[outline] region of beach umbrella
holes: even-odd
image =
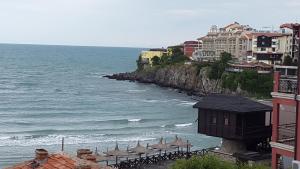
[[[172,142],[168,143],[168,145],[172,147],[176,147],[178,148],[178,152],[179,152],[179,148],[187,148],[187,152],[191,146],[192,148],[192,146],[187,140],[186,142],[184,141],[176,135],[175,138],[176,139]]]
[[[129,155],[128,151],[124,151],[119,149],[118,143],[116,143],[116,145],[115,149],[110,151],[104,152],[104,154],[106,154],[108,156],[115,156],[116,158],[116,165],[118,161],[118,157],[127,156]]]
[[[183,138],[178,138],[178,137],[176,134],[175,139],[173,142],[169,143],[167,143],[171,146],[183,148],[189,147],[193,147],[192,146],[188,141],[185,142],[181,139]]]
[[[141,159],[141,155],[144,154],[145,154],[149,152],[149,149],[148,148],[141,145],[140,142],[141,141],[138,141],[137,146],[133,148],[129,149],[130,151],[139,155]]]
[[[165,151],[171,148],[168,146],[169,145],[165,143],[167,142],[163,143],[163,138],[161,138],[159,142],[159,143],[152,145],[150,145],[151,148],[159,150],[161,156],[161,151],[165,150],[163,151]]]

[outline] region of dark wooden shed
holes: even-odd
[[[198,108],[198,133],[199,133],[211,136],[220,137],[227,139],[244,141],[258,140],[262,140],[271,137],[271,115],[272,107],[257,102],[244,97],[239,96],[221,95],[209,95],[211,96],[202,97],[198,103],[193,106],[194,108]]]

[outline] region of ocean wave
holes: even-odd
[[[170,101],[171,100],[158,100],[148,99],[144,99],[146,100],[141,100],[142,102],[151,103],[166,103]]]
[[[3,132],[4,134],[11,135],[27,134],[32,135],[38,135],[51,134],[55,134],[74,133],[88,133],[86,132],[93,133],[108,133],[115,132],[132,131],[130,130],[136,131],[148,129],[159,129],[160,127],[161,126],[157,126],[153,125],[154,126],[138,126],[140,127],[134,126],[130,126],[114,128],[107,128],[89,129],[50,129],[32,130],[25,130],[13,132]]]
[[[185,101],[181,101],[183,102],[179,103],[179,105],[188,106],[192,106],[196,104],[198,102]]]
[[[116,141],[121,142],[135,142],[139,140],[142,141],[149,141],[157,139],[153,137],[134,136],[124,135],[117,135],[113,136],[104,134],[82,135],[58,135],[52,134],[54,135],[34,136],[26,135],[22,136],[2,137],[0,137],[0,146],[20,146],[24,147],[29,146],[44,146],[57,145],[61,144],[61,141],[63,137],[66,145],[79,144],[83,144],[104,143],[111,143]]]
[[[183,124],[175,124],[176,127],[185,127],[192,126],[194,124],[192,123],[185,123]]]
[[[128,122],[139,122],[143,119],[128,119]]]
[[[142,93],[148,91],[146,90],[127,90],[128,93]]]

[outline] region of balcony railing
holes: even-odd
[[[280,143],[289,145],[294,146],[295,142],[295,131],[296,123],[290,123],[292,124],[287,124],[279,125],[278,128],[278,142]]]
[[[297,93],[297,79],[293,78],[281,77],[279,81],[279,87],[278,91],[282,93],[286,93],[295,94]]]

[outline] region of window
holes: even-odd
[[[227,126],[229,125],[229,116],[228,115],[224,115],[224,125]]]
[[[217,122],[216,116],[214,115],[212,115],[211,118],[211,124],[216,124]]]

